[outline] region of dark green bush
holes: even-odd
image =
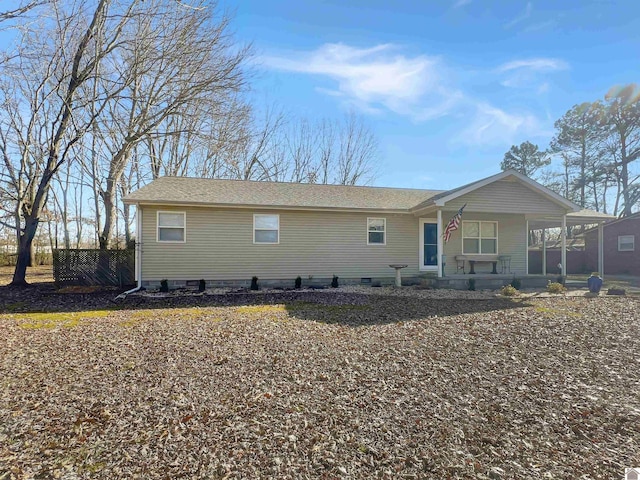
[[[300,289],[302,285],[302,280],[300,276],[299,276],[297,277],[296,277],[294,286],[296,290],[297,289]]]
[[[257,276],[253,276],[251,282],[250,289],[253,290],[259,290],[258,279],[258,277]]]
[[[468,280],[468,290],[471,291],[475,291],[476,289],[476,280],[472,278]]]
[[[198,288],[199,292],[204,292],[206,288],[206,283],[204,279],[201,279],[199,282],[199,286]]]
[[[334,288],[338,288],[339,286],[338,279],[339,277],[334,275],[331,283],[331,287]]]
[[[510,285],[517,290],[520,290],[521,288],[522,283],[521,280],[515,277],[514,277],[511,282]]]
[[[166,279],[162,279],[160,283],[161,284],[160,288],[160,292],[165,292],[165,293],[169,291],[168,282],[168,280]]]

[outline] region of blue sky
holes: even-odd
[[[545,148],[553,134],[553,122],[575,104],[602,98],[611,86],[639,81],[640,23],[640,3],[636,1],[491,1],[469,0],[416,1],[342,0],[318,1],[285,0],[281,1],[227,0],[222,4],[236,13],[233,25],[239,40],[253,42],[258,70],[255,83],[256,93],[297,116],[339,118],[352,109],[360,114],[380,139],[380,158],[375,185],[423,188],[450,188],[498,172],[501,159],[511,145],[529,140]]]

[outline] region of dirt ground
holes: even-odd
[[[156,297],[133,296],[117,302],[112,293],[62,294],[46,286],[20,290],[0,287],[0,478],[159,478],[435,478],[439,479],[622,478],[625,466],[640,466],[639,356],[631,354],[640,334],[640,298],[583,297],[523,298],[431,298],[387,293],[371,295],[335,291]]]
[[[28,268],[26,279],[28,283],[34,283],[53,282],[53,267],[50,265],[40,265]],[[0,285],[8,285],[12,280],[14,272],[14,266],[0,266]]]

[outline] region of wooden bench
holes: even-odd
[[[499,260],[499,255],[481,254],[476,255],[456,255],[454,260],[463,262],[465,261],[469,262],[470,267],[469,274],[476,274],[474,267],[476,263],[492,263],[493,268],[490,274],[497,274],[497,264]]]

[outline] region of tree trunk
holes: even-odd
[[[26,270],[28,266],[31,266],[32,258],[32,244],[36,234],[38,225],[38,219],[31,214],[25,218],[25,226],[24,233],[19,237],[18,252],[17,260],[15,269],[13,279],[10,285],[15,286],[28,286],[26,279]]]
[[[104,250],[110,248],[111,244],[112,230],[115,223],[117,211],[114,204],[115,197],[115,191],[116,185],[113,179],[108,178],[106,182],[106,188],[100,193],[103,200],[104,208],[104,225],[102,231],[99,236],[99,249]]]

